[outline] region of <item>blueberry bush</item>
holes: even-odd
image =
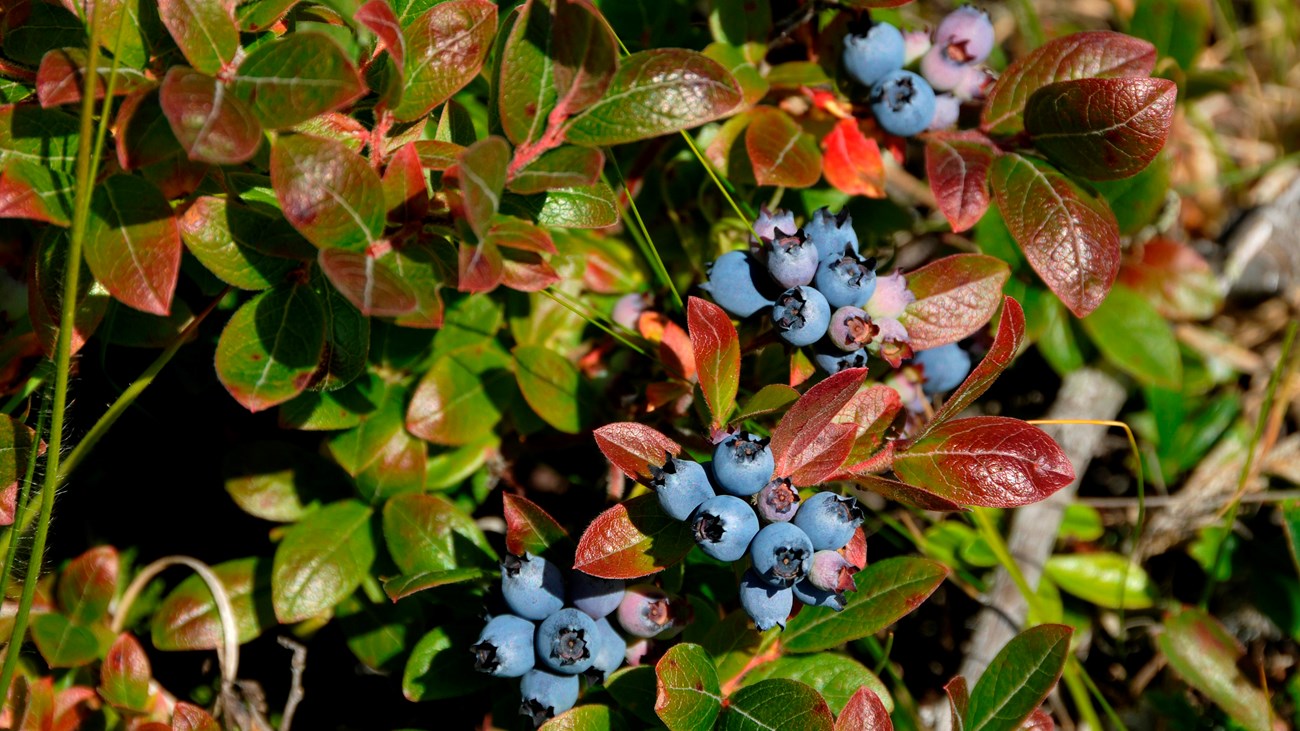
[[[26,731],[280,729],[829,729],[1286,728],[1300,703],[1296,500],[1271,482],[1296,482],[1295,288],[1280,279],[1242,295],[1261,243],[1235,245],[1226,201],[1265,208],[1294,162],[1281,121],[1257,144],[1273,157],[1247,161],[1221,105],[1242,89],[1279,89],[1299,65],[1300,13],[1282,3],[1139,0],[1085,11],[1026,0],[963,6],[937,0],[17,0],[0,11],[0,642],[0,727]],[[1076,414],[1106,399],[1077,385],[1092,377],[1119,393],[1109,416]],[[1128,441],[1078,447],[1105,426],[1125,430]],[[1257,26],[1294,30],[1243,41],[1237,13]],[[989,617],[1012,627],[995,643],[981,638]]]

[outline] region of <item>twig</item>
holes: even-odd
[[[290,638],[283,636],[278,636],[277,641],[281,646],[292,651],[291,669],[292,673],[290,692],[283,712],[279,731],[290,731],[291,724],[297,707],[305,695],[302,683],[302,676],[305,669],[306,647]]]

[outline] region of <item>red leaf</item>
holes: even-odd
[[[221,731],[220,727],[210,714],[197,706],[184,702],[178,702],[173,710],[172,731]]]
[[[857,428],[854,424],[832,423],[824,426],[813,441],[803,449],[795,452],[788,453],[786,463],[788,472],[784,472],[795,486],[804,487],[819,484],[837,473],[852,449]]]
[[[848,544],[841,548],[840,552],[847,562],[859,570],[863,569],[867,564],[867,546],[865,532],[859,525],[855,530]]]
[[[954,232],[962,232],[972,227],[985,214],[990,202],[988,170],[997,152],[983,135],[973,131],[953,133],[937,132],[927,136],[925,148],[926,174],[937,204]]]
[[[842,371],[813,386],[789,409],[773,431],[770,445],[775,461],[775,476],[789,476],[798,466],[809,463],[816,454],[815,448],[833,446],[819,440],[822,433],[850,401],[866,378],[867,369],[855,368]]]
[[[651,427],[632,422],[621,422],[604,426],[594,430],[593,435],[599,448],[609,461],[634,480],[649,480],[652,476],[650,466],[660,467],[667,462],[668,458],[681,453],[681,446]]]
[[[458,251],[458,271],[457,288],[463,292],[488,292],[500,284],[504,265],[500,251],[490,238],[485,238],[480,244],[474,245],[467,242],[461,242]]]
[[[429,207],[429,198],[425,173],[420,163],[419,156],[414,143],[409,143],[397,152],[390,160],[381,181],[388,213],[387,217],[390,224],[401,225],[415,225],[423,218]],[[387,8],[387,4],[382,0],[372,0],[371,4],[378,3]]]
[[[888,712],[879,696],[866,686],[861,686],[851,697],[844,707],[835,723],[835,731],[893,731],[893,724]]]
[[[366,316],[399,316],[414,311],[417,304],[416,297],[404,281],[371,255],[338,249],[324,249],[319,252],[318,261],[327,278],[344,296]]]
[[[594,519],[581,538],[576,549],[573,568],[601,578],[636,579],[662,570],[682,559],[694,545],[687,523],[675,519],[663,512],[655,495],[645,494],[612,507]]]
[[[1115,216],[1107,205],[1046,164],[1037,164],[1017,154],[1006,154],[996,160],[991,169],[992,190],[1008,228],[1033,268],[1049,287],[1076,316],[1084,317],[1096,309],[1109,291],[1118,273],[1120,256],[1119,230]]]
[[[957,676],[944,686],[949,702],[951,716],[953,720],[953,729],[958,729],[962,727],[961,722],[966,716],[969,704],[969,691],[966,679],[962,676]]]
[[[60,574],[57,590],[58,607],[73,622],[83,625],[90,625],[105,618],[110,603],[117,590],[119,571],[119,555],[112,546],[101,546],[89,550],[74,559]]]
[[[341,141],[302,134],[280,134],[272,145],[270,168],[271,180],[285,218],[314,245],[321,249],[342,248],[359,251],[373,244],[382,236],[386,215],[382,182],[368,162]]]
[[[1019,420],[1005,417],[982,416],[952,420],[939,424],[922,437],[908,444],[896,454],[893,464],[894,473],[905,483],[960,504],[990,507],[1014,507],[1040,501],[1074,480],[1073,467],[1060,446],[1039,428]]]
[[[1008,264],[994,257],[978,254],[956,254],[933,262],[907,275],[907,287],[917,299],[907,305],[899,319],[907,330],[913,350],[918,351],[956,342],[976,332],[989,322],[1001,301],[1001,290],[1010,275]]]
[[[255,154],[262,140],[261,126],[248,108],[236,97],[226,92],[218,80],[181,66],[175,66],[168,71],[160,90],[160,104],[175,136],[191,160],[219,164],[237,164],[247,161]]]
[[[908,484],[874,474],[857,475],[853,478],[859,488],[869,490],[896,502],[919,509],[943,512],[966,511],[960,504]]]
[[[1119,278],[1122,283],[1150,300],[1163,317],[1176,320],[1200,320],[1212,316],[1218,309],[1223,297],[1217,278],[1204,258],[1189,246],[1164,238],[1155,238],[1143,244],[1138,255],[1125,260],[1120,269]]]
[[[84,74],[87,58],[84,49],[69,48],[49,50],[42,58],[36,76],[36,93],[42,107],[46,108],[79,102],[84,88]],[[151,81],[138,70],[120,66],[116,72],[115,95],[124,95],[151,85]],[[107,85],[112,67],[110,59],[106,59],[102,53],[99,57],[95,86],[95,99],[102,99],[107,90]]]
[[[101,677],[100,692],[111,705],[128,710],[140,712],[147,710],[149,703],[149,685],[151,678],[151,668],[148,659],[138,641],[130,633],[123,633],[113,642],[101,666]]]
[[[498,246],[540,254],[556,254],[557,250],[549,234],[541,227],[524,220],[512,218],[503,218],[493,223],[488,234]]]
[[[71,208],[70,201],[74,193],[75,182],[73,178],[50,169],[40,163],[11,156],[0,169],[0,218],[18,218],[41,221],[64,227],[71,224]]]
[[[855,119],[841,119],[822,141],[823,157],[823,173],[827,181],[845,194],[879,198],[885,197],[885,172],[878,142],[864,135]]]
[[[1044,708],[1039,708],[1034,711],[1023,723],[1020,727],[1019,731],[1055,731],[1057,727],[1051,715]]]
[[[526,552],[538,555],[554,544],[567,538],[567,532],[548,514],[534,503],[523,497],[507,493],[503,495],[503,515],[507,525],[506,540],[507,551],[516,555],[522,555]]]
[[[414,143],[422,167],[433,170],[444,171],[456,164],[460,155],[466,148],[453,143],[431,140],[419,140]]]
[[[502,252],[502,261],[501,284],[512,289],[525,292],[533,292],[540,291],[560,280],[560,276],[550,265],[535,253],[513,249],[507,249]]]
[[[492,218],[498,210],[506,179],[507,165],[510,158],[510,147],[504,138],[493,136],[477,142],[460,153],[457,168],[460,194],[463,202],[463,213],[470,226],[478,237],[486,236]]]
[[[709,406],[715,428],[722,426],[733,409],[738,387],[740,368],[740,351],[738,335],[728,315],[719,306],[696,297],[690,297],[688,301],[687,318],[696,369],[703,394]]]
[[[692,342],[686,331],[674,322],[659,313],[646,312],[642,316],[638,322],[643,334],[651,340],[658,340],[660,358],[671,375],[676,378],[689,381],[696,378],[697,370]]]
[[[746,130],[745,140],[757,183],[761,185],[775,185],[797,188],[811,187],[819,180],[822,168],[822,159],[814,138],[803,130],[798,123],[783,111],[770,107],[757,107],[752,110],[754,119]]]
[[[963,382],[949,397],[918,436],[923,436],[933,427],[962,412],[983,394],[1009,365],[1018,353],[1024,336],[1025,320],[1022,308],[1014,298],[1006,295],[994,342],[984,357]]]
[[[854,442],[843,469],[847,473],[856,473],[871,463],[869,461],[884,445],[884,436],[902,407],[902,401],[897,391],[888,386],[876,384],[856,393],[835,420],[856,426]]]
[[[354,19],[373,32],[382,43],[399,71],[403,68],[405,55],[405,40],[400,22],[393,11],[387,0],[371,0],[359,8],[354,15]]]

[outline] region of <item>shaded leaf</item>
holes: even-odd
[[[717,727],[721,731],[763,731],[794,728],[810,731],[832,731],[833,717],[825,701],[814,689],[798,681],[782,679],[771,679],[743,688],[732,695]]]
[[[1005,262],[997,258],[980,254],[956,254],[932,262],[907,274],[907,286],[917,299],[907,305],[899,319],[908,332],[912,349],[919,351],[957,342],[975,333],[986,325],[1002,302],[1002,288],[1010,276],[1010,269]]]
[[[68,668],[86,665],[98,659],[100,655],[99,641],[93,631],[86,626],[72,623],[65,615],[57,613],[44,613],[32,617],[29,630],[31,638],[46,663],[52,668]]]
[[[1204,694],[1236,721],[1251,731],[1270,731],[1275,728],[1268,697],[1245,678],[1236,665],[1245,652],[1237,640],[1213,617],[1198,609],[1184,607],[1165,615],[1164,631],[1156,637],[1157,645],[1177,674],[1192,687]]]
[[[257,47],[241,62],[232,79],[231,93],[246,103],[261,124],[268,129],[287,129],[323,113],[344,107],[362,96],[366,89],[357,69],[336,42],[327,35],[311,32],[294,32]]]
[[[426,571],[413,574],[405,574],[384,579],[383,586],[386,595],[394,602],[398,601],[419,592],[444,586],[476,580],[488,576],[488,572],[480,568],[465,568],[461,569],[453,569]]]
[[[481,238],[486,235],[492,219],[500,207],[501,196],[505,186],[510,149],[508,143],[500,137],[493,136],[481,140],[460,153],[456,169],[465,217],[476,234]]]
[[[270,171],[272,183],[285,218],[314,245],[321,249],[340,248],[358,251],[376,242],[382,235],[386,217],[383,188],[379,177],[367,162],[340,142],[303,135],[280,135],[272,146]]]
[[[148,709],[150,698],[149,684],[152,679],[150,663],[138,641],[128,633],[123,633],[112,643],[100,669],[100,693],[109,704],[130,711],[142,712]]]
[[[497,25],[497,7],[487,0],[451,0],[434,6],[406,27],[404,31],[406,54],[403,66],[404,86],[401,100],[392,110],[395,117],[402,122],[422,118],[477,76],[491,47]]]
[[[400,277],[369,253],[360,253],[339,249],[324,249],[319,252],[318,261],[322,270],[334,287],[365,316],[393,317],[407,314],[415,310],[417,303],[415,295]]]
[[[411,433],[435,444],[459,446],[476,442],[490,434],[501,418],[502,408],[493,395],[512,378],[510,357],[499,350],[483,349],[469,349],[438,358],[422,378],[412,397],[406,418],[406,427]]]
[[[235,0],[160,0],[158,4],[158,15],[191,66],[203,74],[215,75],[234,60],[239,49],[239,32],[234,15]]]
[[[702,728],[710,728],[722,710],[722,698],[717,672],[712,660],[701,646],[692,644],[680,644],[672,647],[655,665],[657,684],[655,712],[668,728],[674,731],[689,731]]]
[[[161,106],[174,135],[191,160],[219,164],[237,164],[247,161],[255,154],[262,140],[262,130],[255,117],[238,98],[228,95],[218,80],[182,66],[170,68],[163,82],[160,93]]]
[[[288,248],[305,247],[310,254],[312,248],[282,219],[268,217],[258,209],[213,196],[202,196],[184,209],[178,221],[181,238],[188,250],[211,272],[224,282],[243,289],[263,290],[283,281],[292,270],[302,267],[303,261],[266,254],[263,250],[275,240],[292,241]]]
[[[400,149],[390,160],[381,179],[388,214],[388,222],[393,225],[410,226],[417,226],[429,209],[429,198],[427,177],[420,163],[418,152],[413,142]],[[383,0],[370,0],[379,3],[383,6]]]
[[[791,387],[783,384],[767,384],[745,402],[734,416],[731,422],[736,423],[761,415],[782,411],[796,401],[800,395],[798,391]]]
[[[670,456],[675,456],[681,452],[682,446],[652,428],[635,422],[622,422],[603,426],[592,432],[597,445],[608,460],[630,478],[644,481],[652,479],[651,466],[662,467]]]
[[[798,123],[783,111],[774,108],[758,107],[753,110],[754,118],[745,131],[745,144],[758,185],[772,185],[803,188],[815,184],[822,174],[822,159],[814,138],[803,130]]]
[[[876,493],[894,501],[916,508],[935,511],[961,511],[965,510],[960,504],[922,489],[880,475],[856,473],[853,478],[859,487]],[[854,489],[860,500],[864,497],[859,490]]]
[[[38,245],[29,265],[28,284],[28,315],[42,350],[48,355],[53,355],[57,341],[64,285],[63,274],[67,250],[65,234],[50,235],[48,231]],[[93,277],[83,258],[78,289],[78,300],[71,342],[71,353],[76,354],[101,323],[111,302],[108,292]]]
[[[688,525],[664,513],[654,494],[645,494],[609,508],[593,520],[580,539],[576,550],[573,568],[598,577],[633,579],[658,572],[680,560],[694,545]]]
[[[1106,359],[1125,372],[1146,383],[1171,389],[1178,389],[1182,382],[1182,362],[1178,344],[1170,325],[1147,300],[1126,287],[1118,285],[1093,313],[1082,320],[1083,327]]]
[[[874,198],[883,198],[885,194],[885,170],[878,143],[864,135],[855,119],[841,119],[823,139],[821,145],[823,152],[822,171],[827,181],[840,191],[850,195],[859,195]]]
[[[550,190],[595,185],[604,166],[604,154],[597,149],[566,145],[545,153],[511,176],[507,186],[511,191],[523,195],[542,193]]]
[[[159,163],[180,152],[182,148],[172,132],[169,120],[164,113],[160,101],[160,92],[156,89],[146,89],[128,95],[119,108],[115,122],[116,128],[114,136],[118,162],[127,171]]]
[[[405,39],[401,23],[387,0],[369,0],[357,10],[353,17],[373,33],[382,43],[397,68],[403,69],[406,52]]]
[[[926,176],[939,208],[948,221],[953,232],[962,232],[974,226],[986,212],[990,202],[988,170],[997,154],[990,142],[980,134],[972,132],[935,132],[926,137],[925,152]]]
[[[73,623],[88,625],[105,619],[109,605],[117,590],[119,567],[119,555],[111,546],[102,546],[90,550],[75,558],[60,574],[57,593],[59,606]]]
[[[568,538],[567,532],[545,511],[527,498],[506,493],[503,497],[503,516],[506,522],[506,545],[509,552],[516,555],[532,554],[541,556],[550,547]]]
[[[85,82],[86,65],[88,60],[87,52],[80,48],[64,48],[50,51],[43,56],[36,75],[36,94],[43,107],[54,107],[59,105],[76,103],[81,100]],[[95,99],[102,99],[107,91],[109,78],[115,74],[114,95],[124,95],[151,86],[153,82],[137,69],[119,66],[114,73],[112,60],[100,54],[97,62],[95,88]]]
[[[554,115],[561,119],[577,114],[598,102],[616,79],[616,70],[620,65],[614,33],[596,7],[587,0],[557,0],[554,4],[553,52],[554,60],[553,77],[558,96]]]
[[[1034,627],[1019,634],[1008,643],[989,664],[989,668],[972,689],[964,721],[964,731],[1015,731],[1041,705],[1060,677],[1068,657],[1072,627],[1048,624]]]
[[[789,409],[773,431],[770,445],[775,461],[775,476],[788,476],[797,468],[810,462],[818,455],[835,445],[841,434],[849,435],[849,448],[855,428],[845,425],[830,429],[831,436],[827,436],[827,429],[840,411],[848,404],[865,380],[867,373],[866,369],[856,368],[842,371],[813,386]]]
[[[439,627],[432,630],[421,638],[412,651],[403,672],[402,689],[404,696],[409,700],[415,702],[461,697],[488,684],[493,679],[486,674],[468,671],[469,646],[475,642],[475,635],[452,627],[443,628]]]
[[[0,525],[11,525],[14,519],[15,502],[20,481],[25,478],[29,461],[44,451],[44,443],[35,444],[35,431],[21,422],[7,415],[0,415]]]
[[[86,231],[85,257],[88,265],[98,281],[119,301],[138,310],[152,314],[165,315],[169,313],[179,273],[182,245],[172,208],[159,190],[144,179],[127,175],[115,175],[97,184],[92,195],[90,216]]]
[[[738,335],[728,315],[716,304],[691,296],[688,301],[687,318],[694,358],[700,385],[713,417],[713,425],[718,428],[725,424],[734,407],[740,375],[740,349]]]
[[[520,390],[530,407],[550,425],[560,431],[576,435],[581,429],[585,408],[581,374],[569,360],[547,348],[539,346],[520,346],[513,351],[516,359],[516,377]]]
[[[918,436],[924,436],[929,430],[962,412],[983,394],[1010,364],[1018,352],[1024,337],[1025,321],[1023,310],[1017,301],[1008,296],[1003,298],[1003,308],[994,342],[979,364],[975,366],[963,382],[949,397]]]
[[[289,528],[275,553],[272,575],[272,599],[276,617],[282,623],[296,622],[311,618],[331,608],[355,590],[371,567],[376,555],[371,523],[372,510],[357,500],[344,500],[325,507]]]
[[[217,343],[216,366],[218,378],[235,399],[250,411],[261,411],[289,400],[305,389],[317,367],[325,342],[324,310],[319,296],[306,283],[274,288],[258,295],[240,307],[227,323]]]

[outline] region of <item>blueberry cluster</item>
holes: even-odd
[[[932,37],[923,31],[904,33],[887,22],[875,22],[846,36],[842,59],[845,70],[851,78],[870,89],[869,100],[873,113],[881,127],[892,134],[908,138],[927,129],[944,129],[956,124],[962,102],[979,97],[991,77],[982,64],[993,48],[994,30],[987,13],[972,6],[961,6],[940,21]],[[903,66],[918,60],[920,74],[905,70]]]
[[[508,554],[501,564],[501,592],[509,611],[490,618],[472,648],[475,669],[498,677],[520,678],[521,714],[536,726],[576,705],[582,676],[590,684],[601,684],[631,656],[645,651],[634,646],[639,638],[670,637],[680,632],[689,619],[689,604],[650,585],[625,586],[624,580],[598,578],[578,571],[571,572],[567,590],[562,570],[546,558],[526,553],[522,556]],[[610,614],[624,632],[615,629]],[[635,638],[630,645],[624,634]]]
[[[688,523],[696,543],[705,554],[720,561],[735,562],[748,558],[750,566],[740,581],[740,602],[760,630],[784,625],[796,599],[810,605],[844,609],[844,592],[856,589],[852,577],[856,569],[841,553],[862,521],[861,511],[854,499],[822,491],[802,502],[788,478],[773,479],[774,459],[766,439],[742,432],[725,437],[717,446],[708,465],[674,457],[654,471],[652,485],[666,514]]]

